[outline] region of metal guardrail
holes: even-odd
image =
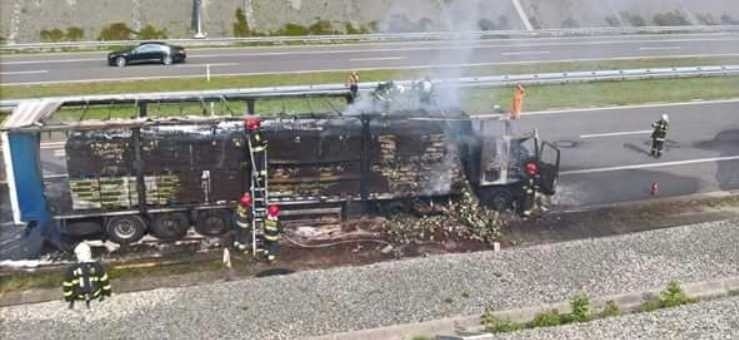
[[[693,77],[707,77],[739,75],[739,65],[726,65],[722,66],[707,66],[664,68],[609,70],[508,75],[477,77],[467,77],[434,81],[438,87],[493,87],[508,86],[519,83],[526,85],[561,84],[583,82],[612,81]],[[54,97],[46,98],[63,102],[68,105],[107,104],[147,102],[206,101],[237,98],[241,100],[302,96],[328,96],[347,95],[348,91],[343,84],[322,84],[324,85],[290,86],[240,89],[144,93]],[[30,99],[0,100],[0,109],[10,110],[22,101]],[[366,82],[360,84],[360,89],[364,91],[374,89],[379,82]],[[407,80],[395,83],[406,86],[411,85],[413,81]]]
[[[651,34],[691,33],[739,32],[739,25],[718,25],[714,26],[654,26],[632,27],[601,27],[558,29],[544,29],[532,31],[518,30],[473,31],[463,32],[433,32],[364,34],[293,36],[247,37],[238,38],[232,37],[193,39],[165,39],[161,40],[170,43],[187,47],[229,45],[241,44],[268,45],[280,45],[294,43],[330,43],[338,41],[371,42],[405,41],[420,40],[445,40],[529,37],[554,37],[577,36],[606,35]],[[81,41],[46,43],[8,43],[0,46],[0,51],[48,50],[70,48],[85,49],[132,45],[151,40],[119,40],[117,41]]]

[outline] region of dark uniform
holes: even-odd
[[[280,238],[281,230],[281,225],[277,216],[269,214],[264,223],[264,246],[265,254],[268,260],[271,261],[275,260],[279,247],[278,243]]]
[[[105,296],[111,296],[111,287],[108,276],[101,264],[97,262],[82,262],[74,265],[66,270],[63,286],[64,299],[69,303],[69,308],[73,308],[74,301],[85,301],[88,308],[91,300],[96,299],[103,301]]]
[[[241,204],[239,204],[236,209],[234,219],[235,219],[236,235],[235,246],[240,250],[246,250],[248,244],[251,240],[251,230],[252,226],[251,211],[250,207],[245,207]]]
[[[669,126],[669,122],[664,117],[652,124],[654,130],[651,136],[652,138],[652,142],[651,155],[658,158],[661,157],[663,150],[666,137]]]
[[[264,135],[260,128],[249,132],[249,138],[254,158],[255,168],[252,170],[258,181],[262,182],[259,184],[264,184],[263,180],[267,175],[267,170],[265,167],[265,161],[267,146],[267,140]]]

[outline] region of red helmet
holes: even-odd
[[[260,128],[261,124],[261,121],[259,117],[255,116],[247,116],[244,120],[244,124],[246,129],[250,131],[253,131]]]
[[[267,210],[268,214],[268,216],[272,216],[275,217],[279,215],[280,209],[278,205],[272,204],[274,205],[269,205]]]
[[[252,202],[252,198],[250,194],[251,193],[246,192],[248,193],[244,193],[239,202],[240,203],[242,207],[246,208],[251,206]]]
[[[526,173],[530,176],[536,176],[534,175],[538,174],[538,165],[534,162],[528,162],[530,163],[526,163],[525,168]]]

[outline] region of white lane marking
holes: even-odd
[[[672,103],[661,103],[643,104],[635,105],[615,106],[592,108],[564,109],[540,111],[524,112],[521,117],[522,119],[530,116],[564,114],[577,113],[593,113],[620,110],[647,108],[659,108],[683,106],[720,104],[739,103],[739,98],[733,98],[731,99],[696,101]],[[502,114],[483,114],[481,115],[475,115],[475,117],[484,118],[491,118],[500,117]]]
[[[374,58],[352,58],[348,60],[355,62],[360,61],[380,61],[399,60],[404,60],[408,58],[406,57],[376,57]]]
[[[515,52],[505,52],[499,53],[503,56],[515,56],[534,55],[546,55],[552,53],[549,51],[517,51]]]
[[[641,47],[638,49],[643,51],[660,50],[679,50],[682,48],[678,46],[674,46],[670,47],[664,46],[666,47]]]
[[[53,151],[53,156],[58,158],[62,158],[66,156],[65,149],[58,149]]]
[[[181,64],[175,65],[173,66],[177,68],[198,67],[205,67],[210,64],[210,67],[225,66],[236,66],[241,64],[239,63],[202,63],[200,64]]]
[[[572,175],[583,174],[598,173],[628,170],[665,167],[695,164],[721,162],[739,160],[739,156],[729,156],[725,157],[719,157],[698,159],[667,162],[619,166],[588,169],[565,171],[561,172],[560,175]]]
[[[60,63],[70,63],[90,61],[105,61],[106,56],[101,56],[101,58],[90,58],[68,59],[46,60],[36,60],[14,61],[8,61],[0,62],[1,65],[14,65],[37,64]]]
[[[48,73],[48,70],[31,70],[29,71],[16,71],[0,72],[0,75],[16,75],[29,74],[33,74]]]
[[[343,72],[352,70],[361,71],[392,70],[409,70],[439,68],[464,67],[489,66],[510,65],[527,65],[541,63],[541,60],[522,60],[520,61],[494,62],[478,63],[452,64],[434,64],[407,66],[359,67],[361,68],[321,69],[288,71],[232,73],[214,74],[213,76],[231,77],[236,76],[273,75],[290,74],[303,74],[329,72]],[[0,87],[5,86],[30,85],[61,84],[67,84],[97,82],[118,82],[142,80],[167,79],[176,79],[199,78],[203,75],[180,75],[178,76],[123,77],[115,78],[106,78],[31,82],[4,82],[0,83]],[[542,61],[548,63],[583,62],[593,61],[632,60],[649,60],[690,58],[713,57],[730,57],[739,56],[739,53],[728,53],[726,54],[705,54],[658,56],[643,56],[604,58],[553,59]]]
[[[621,136],[630,135],[647,134],[652,132],[652,130],[642,130],[638,131],[632,131],[616,132],[608,133],[592,134],[588,134],[580,135],[580,138],[583,139],[593,138],[604,137]]]

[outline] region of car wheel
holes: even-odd
[[[513,208],[513,203],[514,199],[512,194],[508,190],[504,189],[492,189],[486,193],[485,201],[490,207],[499,212],[504,212],[509,210]]]
[[[117,57],[116,60],[116,66],[121,67],[125,67],[127,63],[126,59],[123,57]]]
[[[113,242],[123,245],[131,244],[141,239],[144,235],[146,231],[146,224],[140,216],[134,215],[130,215],[126,216],[119,216],[111,218],[106,224],[106,228],[105,229],[108,236]]]
[[[151,234],[160,239],[167,240],[179,240],[185,236],[190,226],[190,221],[186,214],[182,213],[165,213],[163,214],[159,214],[155,216],[151,228]]]
[[[162,63],[165,65],[171,65],[173,62],[173,60],[171,56],[167,55],[162,58]]]

